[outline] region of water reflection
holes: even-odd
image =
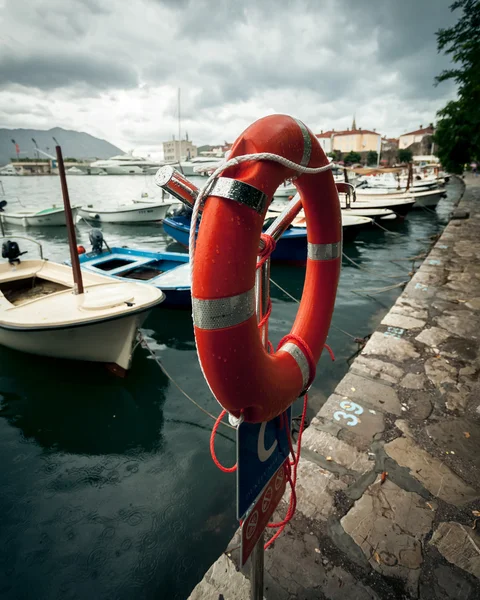
[[[2,348],[0,356],[2,363],[2,372],[9,374],[0,378],[0,394],[3,398],[0,407],[0,415],[12,425],[21,430],[25,440],[34,441],[43,448],[63,452],[86,455],[107,454],[132,454],[140,452],[158,452],[162,449],[163,407],[169,382],[150,361],[136,360],[135,368],[127,379],[121,380],[105,371],[102,366],[36,357],[32,360],[31,356]],[[28,369],[28,377],[22,376]]]

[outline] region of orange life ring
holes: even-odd
[[[203,372],[214,395],[222,406],[235,416],[242,414],[247,422],[263,422],[278,416],[302,394],[310,378],[309,362],[299,344],[290,340],[272,355],[265,350],[258,331],[255,309],[255,272],[260,238],[265,214],[274,192],[283,181],[298,175],[294,170],[272,161],[253,161],[229,167],[216,182],[205,202],[196,246],[192,286],[192,303],[197,349]],[[308,256],[303,294],[291,334],[302,339],[311,351],[316,365],[324,347],[333,311],[341,263],[341,214],[337,191],[331,171],[316,174],[302,174],[295,179],[295,185],[301,196],[307,224]],[[250,126],[233,145],[229,159],[246,154],[268,152],[278,154],[302,166],[319,167],[327,165],[328,161],[317,139],[303,123],[285,115],[273,115],[259,120]]]

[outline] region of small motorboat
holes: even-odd
[[[356,188],[357,200],[371,199],[380,200],[396,200],[406,198],[412,199],[414,202],[413,208],[424,207],[435,207],[441,199],[446,196],[445,188],[429,189],[417,188],[404,191],[397,191],[380,188]]]
[[[95,229],[90,232],[90,240],[92,244],[92,251],[80,254],[79,259],[81,268],[86,271],[109,277],[119,281],[144,282],[161,289],[165,296],[164,306],[176,306],[187,307],[191,305],[191,284],[189,258],[188,254],[173,252],[158,252],[147,250],[113,247],[104,247],[102,231]]]
[[[77,167],[74,166],[65,171],[67,175],[87,175],[87,173],[81,169]]]
[[[343,215],[358,216],[368,217],[369,218],[376,222],[381,221],[389,220],[393,220],[397,219],[397,215],[391,210],[386,208],[355,208],[356,204],[352,204],[350,208],[342,208],[342,219]]]
[[[342,237],[344,241],[350,241],[354,240],[362,229],[369,228],[371,227],[374,221],[372,218],[360,215],[352,215],[346,211],[342,211]],[[301,210],[297,216],[293,219],[291,229],[300,228],[306,229],[306,218],[303,210]],[[270,209],[267,213],[266,217],[266,221],[271,222],[270,219],[278,217],[278,209],[270,207]]]
[[[3,224],[16,225],[22,227],[65,226],[65,211],[63,207],[51,206],[53,207],[40,210],[32,210],[26,209],[11,211],[5,210],[6,200],[0,203],[0,218]],[[76,207],[72,207],[72,214],[75,216],[80,208]]]
[[[346,202],[342,200],[341,203],[342,209],[346,208],[363,209],[388,209],[400,216],[405,216],[412,208],[415,202],[414,198],[405,194],[394,198],[373,195],[371,196],[357,196],[356,202]]]
[[[93,224],[107,223],[128,224],[137,224],[159,222],[163,221],[172,205],[177,204],[171,201],[161,202],[152,203],[145,203],[137,204],[132,202],[131,204],[122,204],[109,208],[102,208],[91,205],[82,206],[78,211],[78,216]]]
[[[161,202],[163,203],[167,202],[171,202],[172,205],[178,206],[180,205],[180,201],[176,199],[172,196],[164,192],[162,194],[162,199],[160,200],[157,198],[148,194],[148,192],[143,192],[140,197],[132,200],[133,204],[145,204],[149,205]]]
[[[155,287],[138,283],[113,281],[108,277],[88,272],[83,277],[83,293],[74,293],[74,275],[71,267],[42,259],[21,261],[18,244],[9,240],[2,245],[2,256],[9,260],[0,266],[0,344],[12,349],[43,356],[106,363],[121,373],[129,369],[138,328],[142,325],[150,310],[164,300],[164,294]]]

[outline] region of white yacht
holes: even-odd
[[[135,156],[131,153],[115,156],[108,159],[97,160],[90,165],[91,169],[97,170],[100,169],[110,175],[118,175],[143,174],[147,173],[149,169],[157,169],[161,167],[163,163],[153,160]]]

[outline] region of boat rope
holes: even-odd
[[[436,215],[437,214],[436,211],[428,207],[421,204],[419,205],[425,212]]]
[[[402,234],[398,232],[393,232],[384,227],[374,220],[373,223],[376,226],[385,232],[393,236],[397,237],[402,236]]]
[[[288,297],[299,305],[300,301],[292,295],[285,289],[277,283],[277,282],[270,278],[270,282],[275,286]],[[360,338],[355,336],[351,334],[331,323],[330,327],[342,333],[356,342],[360,344],[359,340],[363,340],[365,338]]]
[[[368,268],[361,265],[349,257],[343,252],[342,253],[342,257],[344,258],[356,267],[366,272],[373,274],[378,279],[394,279],[400,277],[404,277],[404,275],[379,275],[374,271]]]
[[[381,288],[362,289],[350,290],[354,293],[358,295],[374,295],[378,294],[406,285],[409,281],[403,281],[398,283],[388,286]]]
[[[188,393],[184,391],[181,387],[169,373],[164,366],[148,343],[146,339],[139,330],[137,335],[139,342],[150,354],[153,359],[165,375],[171,382],[183,395],[186,398],[205,414],[210,417],[213,421],[217,422],[217,417],[204,408],[191,397]],[[222,422],[221,424],[231,429],[237,429],[231,425],[227,423]],[[217,427],[218,430],[218,424]]]

